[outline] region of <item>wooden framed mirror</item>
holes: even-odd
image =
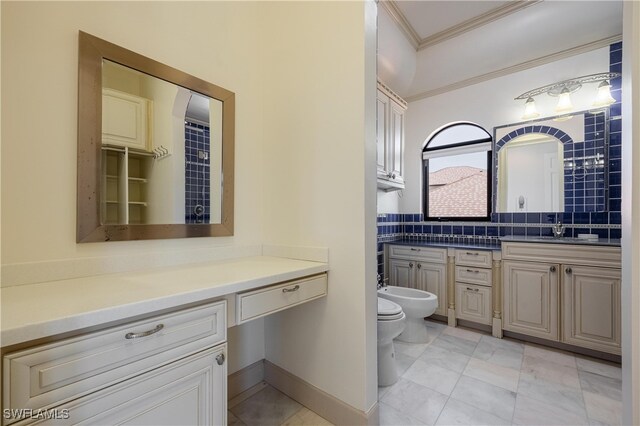
[[[219,236],[233,236],[234,214],[234,159],[235,93],[86,33],[80,31],[79,40],[77,203],[77,242],[111,241]]]

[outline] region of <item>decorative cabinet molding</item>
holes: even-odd
[[[562,287],[563,295],[563,342],[607,352],[620,353],[621,339],[621,271],[617,269],[611,269],[571,265],[563,265],[563,283]]]
[[[23,415],[28,417],[28,410],[69,410],[74,424],[85,420],[90,423],[113,424],[130,421],[152,424],[166,424],[163,419],[192,419],[197,415],[195,424],[224,424],[226,413],[226,301],[223,300],[146,319],[115,327],[6,354],[3,358],[3,409],[22,410]],[[7,425],[21,420],[28,424],[34,419],[4,418],[2,424]]]
[[[378,81],[377,108],[377,167],[378,187],[388,191],[404,189],[404,154],[405,120],[404,116],[407,106],[406,102],[382,83]]]
[[[550,244],[503,243],[503,307],[504,311],[503,326],[506,330],[618,355],[621,355],[621,275],[620,266],[621,256],[619,247],[586,246]]]
[[[107,145],[113,145],[132,148],[148,152],[151,150],[151,135],[150,118],[153,105],[152,100],[107,88],[102,88],[102,144]]]
[[[503,310],[504,319],[503,324],[503,329],[546,339],[559,341],[559,304],[558,293],[559,285],[557,264],[521,262],[508,261],[503,261],[504,285]]]
[[[492,311],[493,291],[492,286],[493,280],[492,261],[493,255],[492,251],[468,249],[455,249],[455,314],[456,318],[487,325],[492,325]]]
[[[388,260],[387,259],[389,285],[414,288],[426,291],[435,294],[438,298],[438,307],[434,314],[447,316],[447,269],[446,265],[447,249],[422,247],[396,246],[390,245],[387,250]]]

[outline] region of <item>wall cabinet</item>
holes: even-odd
[[[438,298],[438,307],[434,314],[447,316],[447,298],[446,249],[402,246],[388,246],[389,285],[414,288],[426,291],[435,294]]]
[[[226,424],[226,301],[221,301],[150,318],[116,327],[10,353],[3,357],[3,409],[51,410],[55,413],[68,412],[71,418],[40,419],[42,424],[80,423],[85,424]],[[22,411],[24,418],[4,418],[3,424],[31,424],[37,419],[29,418],[28,411]]]
[[[461,249],[455,251],[455,310],[456,318],[488,325],[492,325],[492,296],[493,292],[492,285],[492,252],[484,250],[471,250]]]
[[[382,83],[378,81],[377,108],[377,167],[378,187],[385,190],[396,190],[404,188],[404,142],[405,122],[404,116],[407,106],[406,102]]]
[[[503,278],[504,286],[503,309],[504,315],[503,328],[506,330],[619,355],[621,342],[620,247],[524,243],[503,243]]]
[[[150,120],[152,108],[152,100],[107,88],[102,88],[102,144],[133,148],[144,151],[150,151]]]

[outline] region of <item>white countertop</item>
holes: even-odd
[[[328,264],[324,263],[265,256],[260,256],[221,261],[168,267],[144,271],[112,274],[0,288],[1,319],[0,330],[0,346],[4,347],[45,337],[78,330],[128,318],[260,287],[327,271]]]

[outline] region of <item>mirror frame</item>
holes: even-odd
[[[538,118],[526,121],[497,126],[493,128],[493,139],[492,143],[493,161],[492,169],[493,173],[492,182],[493,189],[492,202],[493,213],[518,213],[516,212],[497,212],[498,182],[498,165],[499,150],[496,149],[496,145],[499,141],[496,138],[497,130],[502,128],[519,126],[524,129],[529,127],[540,126],[539,122],[545,122],[575,115],[600,112],[604,113],[604,159],[605,163],[604,184],[604,208],[603,212],[609,211],[608,205],[609,199],[609,163],[610,111],[610,107],[603,107],[594,109],[577,111],[567,114]],[[536,212],[522,212],[525,213],[568,213],[564,211],[556,212],[534,211]],[[540,133],[531,131],[524,130],[522,134],[535,133]]]
[[[224,236],[232,236],[234,232],[234,149],[235,127],[235,93],[151,59],[86,33],[79,31],[78,103],[77,180],[77,230],[76,239],[77,243],[86,242]],[[102,59],[106,59],[218,100],[223,104],[222,123],[222,169],[223,177],[221,224],[168,224],[102,225],[100,219],[100,199],[102,167],[101,155],[102,145]]]

